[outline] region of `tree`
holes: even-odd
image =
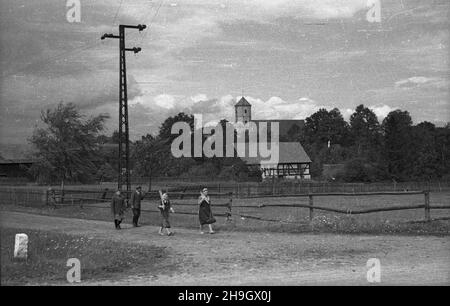
[[[167,146],[166,141],[148,134],[146,136],[142,136],[141,140],[137,141],[133,147],[132,158],[135,162],[134,172],[139,176],[149,177],[149,185],[148,190],[151,190],[151,178],[163,174],[167,166],[167,161],[171,159],[168,155],[170,152],[170,147]]]
[[[320,147],[328,146],[328,141],[331,144],[339,144],[344,146],[348,144],[349,137],[348,123],[344,120],[342,115],[338,109],[334,108],[330,112],[325,109],[320,109],[305,120],[305,125],[304,130],[307,143]]]
[[[41,180],[50,181],[60,181],[63,187],[65,181],[75,181],[82,182],[90,180],[97,173],[97,168],[94,160],[98,159],[97,150],[98,133],[103,130],[105,120],[110,117],[104,114],[93,117],[87,118],[80,114],[75,105],[71,103],[65,104],[60,102],[55,109],[51,109],[41,112],[41,119],[45,127],[35,129],[33,135],[29,140],[36,149],[35,157],[38,162],[33,165],[30,170],[33,175]]]
[[[118,135],[119,133],[116,129],[111,136],[103,135],[104,134],[97,136],[97,142],[99,146],[99,154],[101,157],[101,163],[105,171],[106,169],[106,176],[99,176],[103,179],[110,179],[113,173],[109,170],[112,168],[116,173],[114,177],[116,179],[118,175],[119,165],[119,139]],[[131,163],[134,161],[131,159]]]
[[[190,125],[192,132],[194,128],[194,119],[193,115],[188,115],[182,112],[175,115],[177,116],[167,118],[162,124],[159,130],[159,138],[164,139],[173,139],[177,137],[177,135],[176,134],[172,135],[171,132],[172,126],[177,122],[186,122]]]
[[[326,109],[320,109],[305,120],[305,125],[302,132],[298,137],[298,141],[300,141],[313,162],[310,170],[312,176],[319,177],[322,172],[323,164],[329,162],[335,162],[342,161],[349,153],[347,149],[349,142],[349,130],[348,123],[344,120],[342,115],[339,110],[336,108],[328,112]]]
[[[109,182],[113,181],[117,178],[118,174],[117,170],[116,170],[108,163],[102,163],[97,172],[97,180],[100,182],[106,181]]]
[[[373,161],[377,160],[381,142],[380,124],[374,112],[368,108],[361,104],[356,109],[350,118],[350,133],[355,144],[356,155],[360,158],[364,158]]]
[[[413,149],[411,146],[412,119],[407,111],[396,110],[389,113],[382,123],[382,128],[384,135],[384,158],[387,165],[388,171],[393,179],[408,179],[408,171],[412,164],[411,154]]]
[[[450,123],[446,123],[448,124],[444,127],[440,127],[436,128],[436,133],[435,131],[436,139],[436,150],[438,154],[439,173],[442,177],[450,174]]]
[[[423,122],[413,127],[412,126],[411,144],[414,149],[411,153],[412,157],[412,162],[410,170],[411,177],[419,179],[430,179],[438,177],[440,175],[439,154],[437,150],[436,139],[436,129],[433,123]]]

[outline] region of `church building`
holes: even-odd
[[[275,164],[270,164],[266,162],[259,157],[245,157],[241,159],[250,167],[259,167],[263,174],[263,178],[271,177],[290,178],[295,178],[310,179],[310,168],[311,160],[299,142],[289,142],[287,139],[290,133],[298,132],[304,125],[304,120],[274,120],[270,119],[264,120],[256,120],[252,119],[251,109],[251,105],[243,96],[235,105],[235,123],[241,123],[246,124],[253,121],[259,129],[260,122],[267,122],[267,129],[270,130],[270,124],[277,122],[279,125],[279,161]]]

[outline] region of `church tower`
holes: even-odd
[[[243,96],[235,105],[235,122],[241,122],[245,124],[251,121],[251,105]]]

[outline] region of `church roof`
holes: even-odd
[[[301,129],[304,127],[305,121],[300,119],[293,119],[295,120],[289,119],[277,119],[273,120],[252,120],[252,122],[254,122],[259,126],[260,122],[261,123],[267,122],[267,127],[270,131],[270,124],[277,122],[279,123],[279,129],[280,141],[282,141],[281,137],[288,136],[290,132],[294,132],[299,129]]]
[[[237,106],[251,106],[251,104],[243,97],[234,105]]]
[[[311,163],[311,160],[299,142],[279,142],[279,159],[278,164],[289,163]],[[257,155],[257,157],[242,157],[240,158],[248,164],[252,164],[254,165],[263,163],[268,160]],[[265,143],[261,143],[259,144],[270,148],[270,143],[269,146]]]

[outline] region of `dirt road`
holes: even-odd
[[[416,236],[391,236],[312,234],[263,233],[237,232],[219,232],[213,235],[201,235],[196,231],[184,229],[175,229],[176,234],[171,237],[157,235],[157,227],[148,226],[133,228],[126,223],[123,230],[116,231],[110,222],[62,218],[13,212],[1,211],[0,226],[21,229],[36,229],[63,232],[69,234],[78,235],[166,247],[171,254],[170,258],[180,266],[176,274],[152,276],[140,275],[113,281],[85,281],[80,284],[87,285],[368,285],[366,263],[369,258],[378,258],[381,263],[381,285],[429,285],[433,284],[450,285],[450,237]]]

